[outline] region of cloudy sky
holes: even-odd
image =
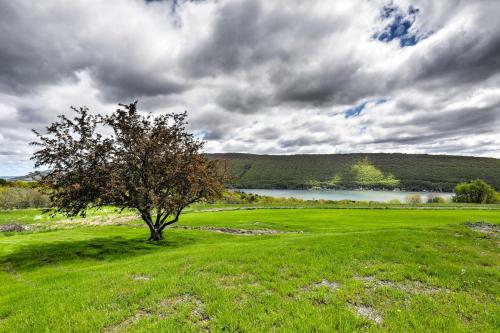
[[[82,0],[15,0],[0,0],[0,175],[19,175],[31,170],[31,129],[41,129],[59,114],[70,114],[69,105],[86,106],[99,113],[113,112],[117,105],[138,99],[144,112],[189,112],[190,130],[207,141],[207,152],[241,152],[275,154],[310,153],[393,152],[468,155],[500,157],[500,0],[394,0],[308,1],[208,0],[204,1]]]

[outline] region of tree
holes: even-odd
[[[455,195],[453,198],[453,202],[468,203],[493,203],[497,202],[499,198],[499,194],[495,190],[495,189],[483,181],[478,179],[467,183],[460,183],[454,188]]]
[[[123,210],[129,208],[136,209],[150,230],[150,240],[155,241],[163,239],[163,232],[166,227],[178,221],[181,213],[186,206],[201,200],[209,200],[220,197],[224,189],[225,169],[216,161],[207,159],[201,152],[204,142],[197,140],[185,129],[187,113],[142,116],[138,113],[137,101],[128,105],[119,104],[122,108],[108,116],[92,115],[86,107],[72,109],[77,114],[72,120],[62,115],[41,134],[35,131],[38,141],[31,143],[41,148],[32,155],[37,168],[43,166],[49,168],[49,172],[41,176],[40,182],[50,196],[54,210],[70,216],[85,216],[87,208],[111,205]]]

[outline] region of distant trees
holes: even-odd
[[[500,202],[500,194],[495,191],[495,189],[483,181],[478,179],[470,182],[466,182],[458,184],[454,189],[455,195],[453,198],[453,202],[466,203],[493,203]]]
[[[32,143],[40,148],[33,156],[36,167],[49,167],[49,172],[41,178],[40,183],[46,188],[56,211],[72,216],[85,214],[87,208],[109,205],[122,209],[129,208],[136,209],[150,230],[150,240],[155,241],[163,239],[163,231],[167,226],[177,222],[183,209],[190,204],[202,200],[208,200],[220,197],[224,189],[225,171],[216,160],[208,160],[201,152],[204,143],[194,138],[185,128],[187,114],[166,114],[153,117],[139,115],[136,102],[128,105],[119,104],[123,108],[108,116],[91,115],[87,108],[72,108],[77,114],[72,120],[61,114],[58,121],[48,126],[45,134],[36,133],[39,141]]]
[[[391,189],[395,188],[405,191],[411,191],[452,192],[456,184],[471,179],[479,178],[496,188],[500,190],[500,159],[475,157],[401,154],[343,154],[321,155],[265,155],[235,154],[212,154],[212,158],[226,159],[229,173],[234,177],[230,182],[233,188],[304,189],[314,187],[344,189],[356,189],[360,187],[367,189]],[[372,166],[382,173],[382,178],[374,169],[365,167],[366,157]]]
[[[49,198],[38,190],[34,188],[18,187],[2,186],[0,189],[0,209],[14,209],[37,208],[43,208],[48,207],[50,203]]]
[[[40,191],[36,182],[11,181],[0,179],[0,209],[14,209],[37,208],[44,208],[49,206],[49,198]]]

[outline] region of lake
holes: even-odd
[[[430,194],[448,199],[454,194],[452,193],[420,192],[392,191],[353,190],[332,190],[328,189],[320,190],[292,190],[284,189],[237,189],[240,191],[247,193],[251,193],[266,196],[286,198],[294,198],[308,200],[317,200],[321,199],[326,200],[344,200],[367,201],[372,201],[385,202],[394,199],[400,200],[401,202],[405,201],[406,196],[414,194],[420,194],[424,203]]]

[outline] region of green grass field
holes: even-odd
[[[147,242],[148,230],[132,221],[118,225],[109,225],[108,210],[93,216],[93,222],[103,218],[101,224],[66,223],[64,227],[35,210],[0,212],[0,225],[15,222],[33,225],[54,224],[53,228],[0,234],[0,332],[254,332],[359,332],[498,332],[500,328],[500,258],[498,234],[478,232],[465,225],[468,221],[500,224],[500,210],[338,209],[264,209],[184,213],[179,227],[166,231],[166,241],[156,244]],[[213,231],[255,230],[256,235],[243,235]],[[264,230],[273,234],[257,234]]]

